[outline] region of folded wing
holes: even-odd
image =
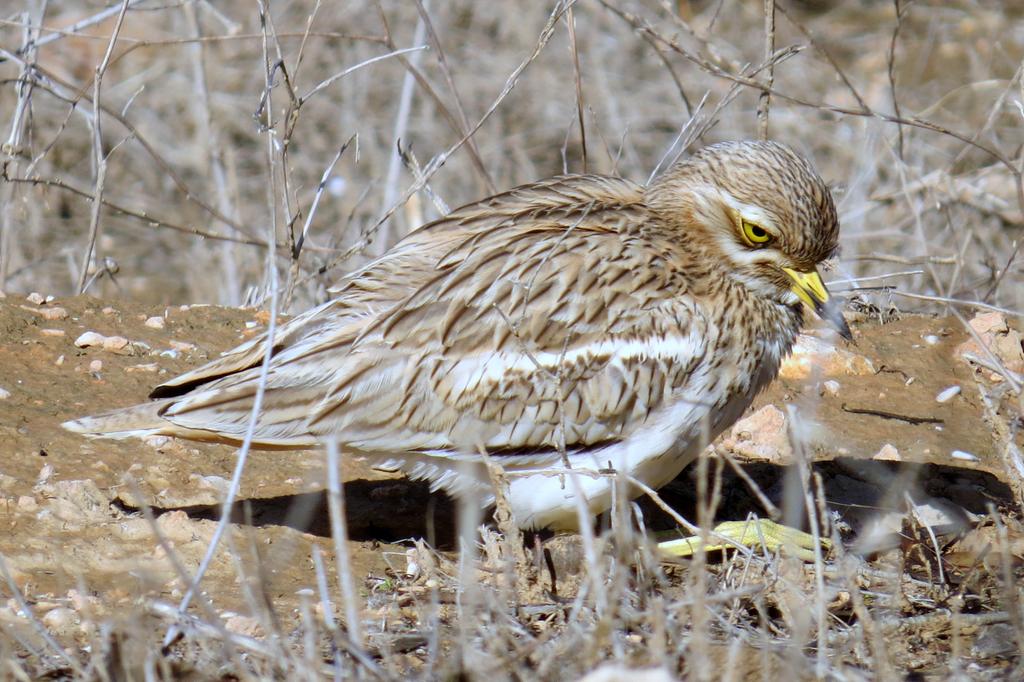
[[[692,303],[680,302],[687,283],[662,246],[643,236],[642,189],[615,178],[563,177],[466,206],[412,234],[384,256],[339,282],[334,299],[284,324],[276,333],[254,444],[265,447],[306,447],[330,435],[352,448],[376,452],[438,451],[471,454],[482,448],[501,454],[565,446],[585,446],[619,439],[667,401],[703,359],[711,330]],[[243,438],[256,395],[267,340],[258,337],[207,365],[159,386],[152,395],[163,400],[146,408],[150,432],[236,442]],[[112,416],[93,418],[90,431],[99,432],[101,421]],[[152,428],[154,411],[163,423]]]

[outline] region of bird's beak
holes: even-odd
[[[813,269],[808,272],[802,272],[789,268],[782,268],[793,281],[792,291],[805,303],[814,310],[818,316],[832,325],[845,340],[852,340],[852,334],[839,306],[834,299],[830,298],[829,294],[817,271]]]

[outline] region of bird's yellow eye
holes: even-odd
[[[743,236],[748,243],[753,246],[757,246],[764,245],[771,241],[772,237],[763,227],[743,219],[742,224]]]

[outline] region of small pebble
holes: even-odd
[[[63,329],[44,328],[39,330],[39,332],[42,336],[53,337],[64,337],[66,333]]]
[[[94,346],[101,346],[106,338],[102,335],[92,331],[87,331],[80,335],[74,342],[75,346],[82,348]]]
[[[244,324],[247,329],[252,329],[258,326],[258,323],[255,321],[248,321]]]
[[[962,391],[959,385],[953,385],[942,390],[935,398],[938,403],[945,403],[947,402],[956,396]]]
[[[872,458],[876,460],[887,461],[902,461],[902,458],[897,448],[891,444],[887,443],[882,446],[882,447]]]
[[[90,607],[94,607],[99,604],[99,600],[95,597],[84,595],[76,589],[72,589],[67,591],[67,596],[73,607],[76,611],[81,611],[86,608]]]
[[[165,321],[163,317],[157,316],[153,316],[145,320],[145,326],[156,329],[165,329]]]
[[[190,352],[195,350],[196,346],[191,343],[172,340],[169,343],[172,349],[181,352]]]
[[[105,315],[112,315],[116,313],[116,311],[113,307],[107,306],[103,308],[101,312]]]
[[[27,301],[36,305],[39,305],[45,302],[45,298],[41,294],[37,292],[31,292],[26,298]]]
[[[52,321],[57,320],[62,320],[67,318],[68,314],[65,308],[57,306],[50,307],[39,310],[38,313],[43,319]]]
[[[38,504],[36,500],[33,496],[23,495],[18,498],[17,505],[20,510],[28,512],[34,511],[38,508]]]
[[[144,364],[137,364],[127,368],[125,371],[129,373],[136,372],[150,372],[154,373],[159,370],[159,366],[155,363],[146,363]]]
[[[47,612],[41,619],[46,628],[56,634],[62,636],[67,636],[75,631],[77,623],[77,616],[72,609],[65,607],[57,607]]]
[[[840,382],[833,380],[828,380],[822,383],[822,388],[823,390],[822,395],[826,394],[834,397],[839,394],[840,386]]]
[[[63,365],[65,361],[65,356],[62,354],[56,359],[55,364],[58,367]]]
[[[89,371],[92,373],[98,373],[102,371],[103,365],[102,361],[97,359],[90,362],[89,367]]]
[[[236,615],[225,620],[224,627],[230,632],[250,637],[260,637],[263,631],[259,621],[254,617]]]
[[[126,338],[119,336],[105,337],[102,343],[104,350],[113,351],[121,350],[127,346],[129,342]]]
[[[207,475],[205,476],[200,476],[198,482],[199,487],[218,491],[224,493],[230,488],[230,482],[223,477],[214,475]]]
[[[965,451],[959,450],[954,450],[950,455],[955,459],[961,460],[965,461],[976,462],[980,461],[979,457],[971,453]]]
[[[2,388],[0,388],[0,400],[4,400],[9,398],[11,394],[10,393],[10,392]]]
[[[940,342],[940,338],[938,336],[931,334],[923,336],[923,338],[926,343],[931,346],[936,345]]]

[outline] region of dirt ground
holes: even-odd
[[[153,385],[206,361],[263,329],[267,316],[253,311],[204,306],[162,308],[82,297],[48,301],[9,293],[0,303],[0,552],[7,572],[37,617],[64,646],[75,648],[102,622],[124,618],[145,603],[179,601],[182,582],[141,510],[148,505],[186,572],[194,572],[214,530],[218,502],[234,467],[234,448],[155,439],[149,442],[84,439],[59,428],[61,421],[143,401]],[[876,310],[854,319],[855,343],[834,348],[813,329],[802,338],[797,353],[747,416],[716,444],[721,457],[732,455],[779,505],[793,458],[789,428],[799,434],[823,481],[831,509],[846,529],[850,547],[866,553],[879,551],[905,528],[908,495],[943,537],[965,537],[991,508],[1000,510],[1013,535],[1017,506],[1012,439],[1020,446],[1020,410],[1002,390],[1007,381],[989,368],[977,340],[985,341],[1010,370],[1024,370],[1020,337],[997,313],[974,318],[975,340],[956,318],[905,315],[883,320]],[[323,490],[326,480],[321,452],[252,452],[241,485],[239,519],[202,586],[230,630],[258,637],[262,625],[249,611],[237,557],[258,555],[262,590],[285,633],[299,624],[304,598],[316,584],[313,550],[333,554]],[[423,537],[443,551],[452,548],[453,503],[402,477],[375,471],[363,462],[346,460],[343,466],[353,575],[371,610],[374,592],[405,572],[410,538]],[[4,580],[0,580],[0,627],[17,633],[19,656],[32,658],[42,647]],[[727,519],[764,511],[742,482],[728,473],[718,516]],[[689,470],[662,493],[684,515],[693,509],[694,472]],[[652,528],[672,527],[667,518],[646,502]],[[978,658],[1014,659],[998,647]],[[935,670],[936,656],[906,668]],[[336,584],[331,561],[327,561],[329,583]]]

